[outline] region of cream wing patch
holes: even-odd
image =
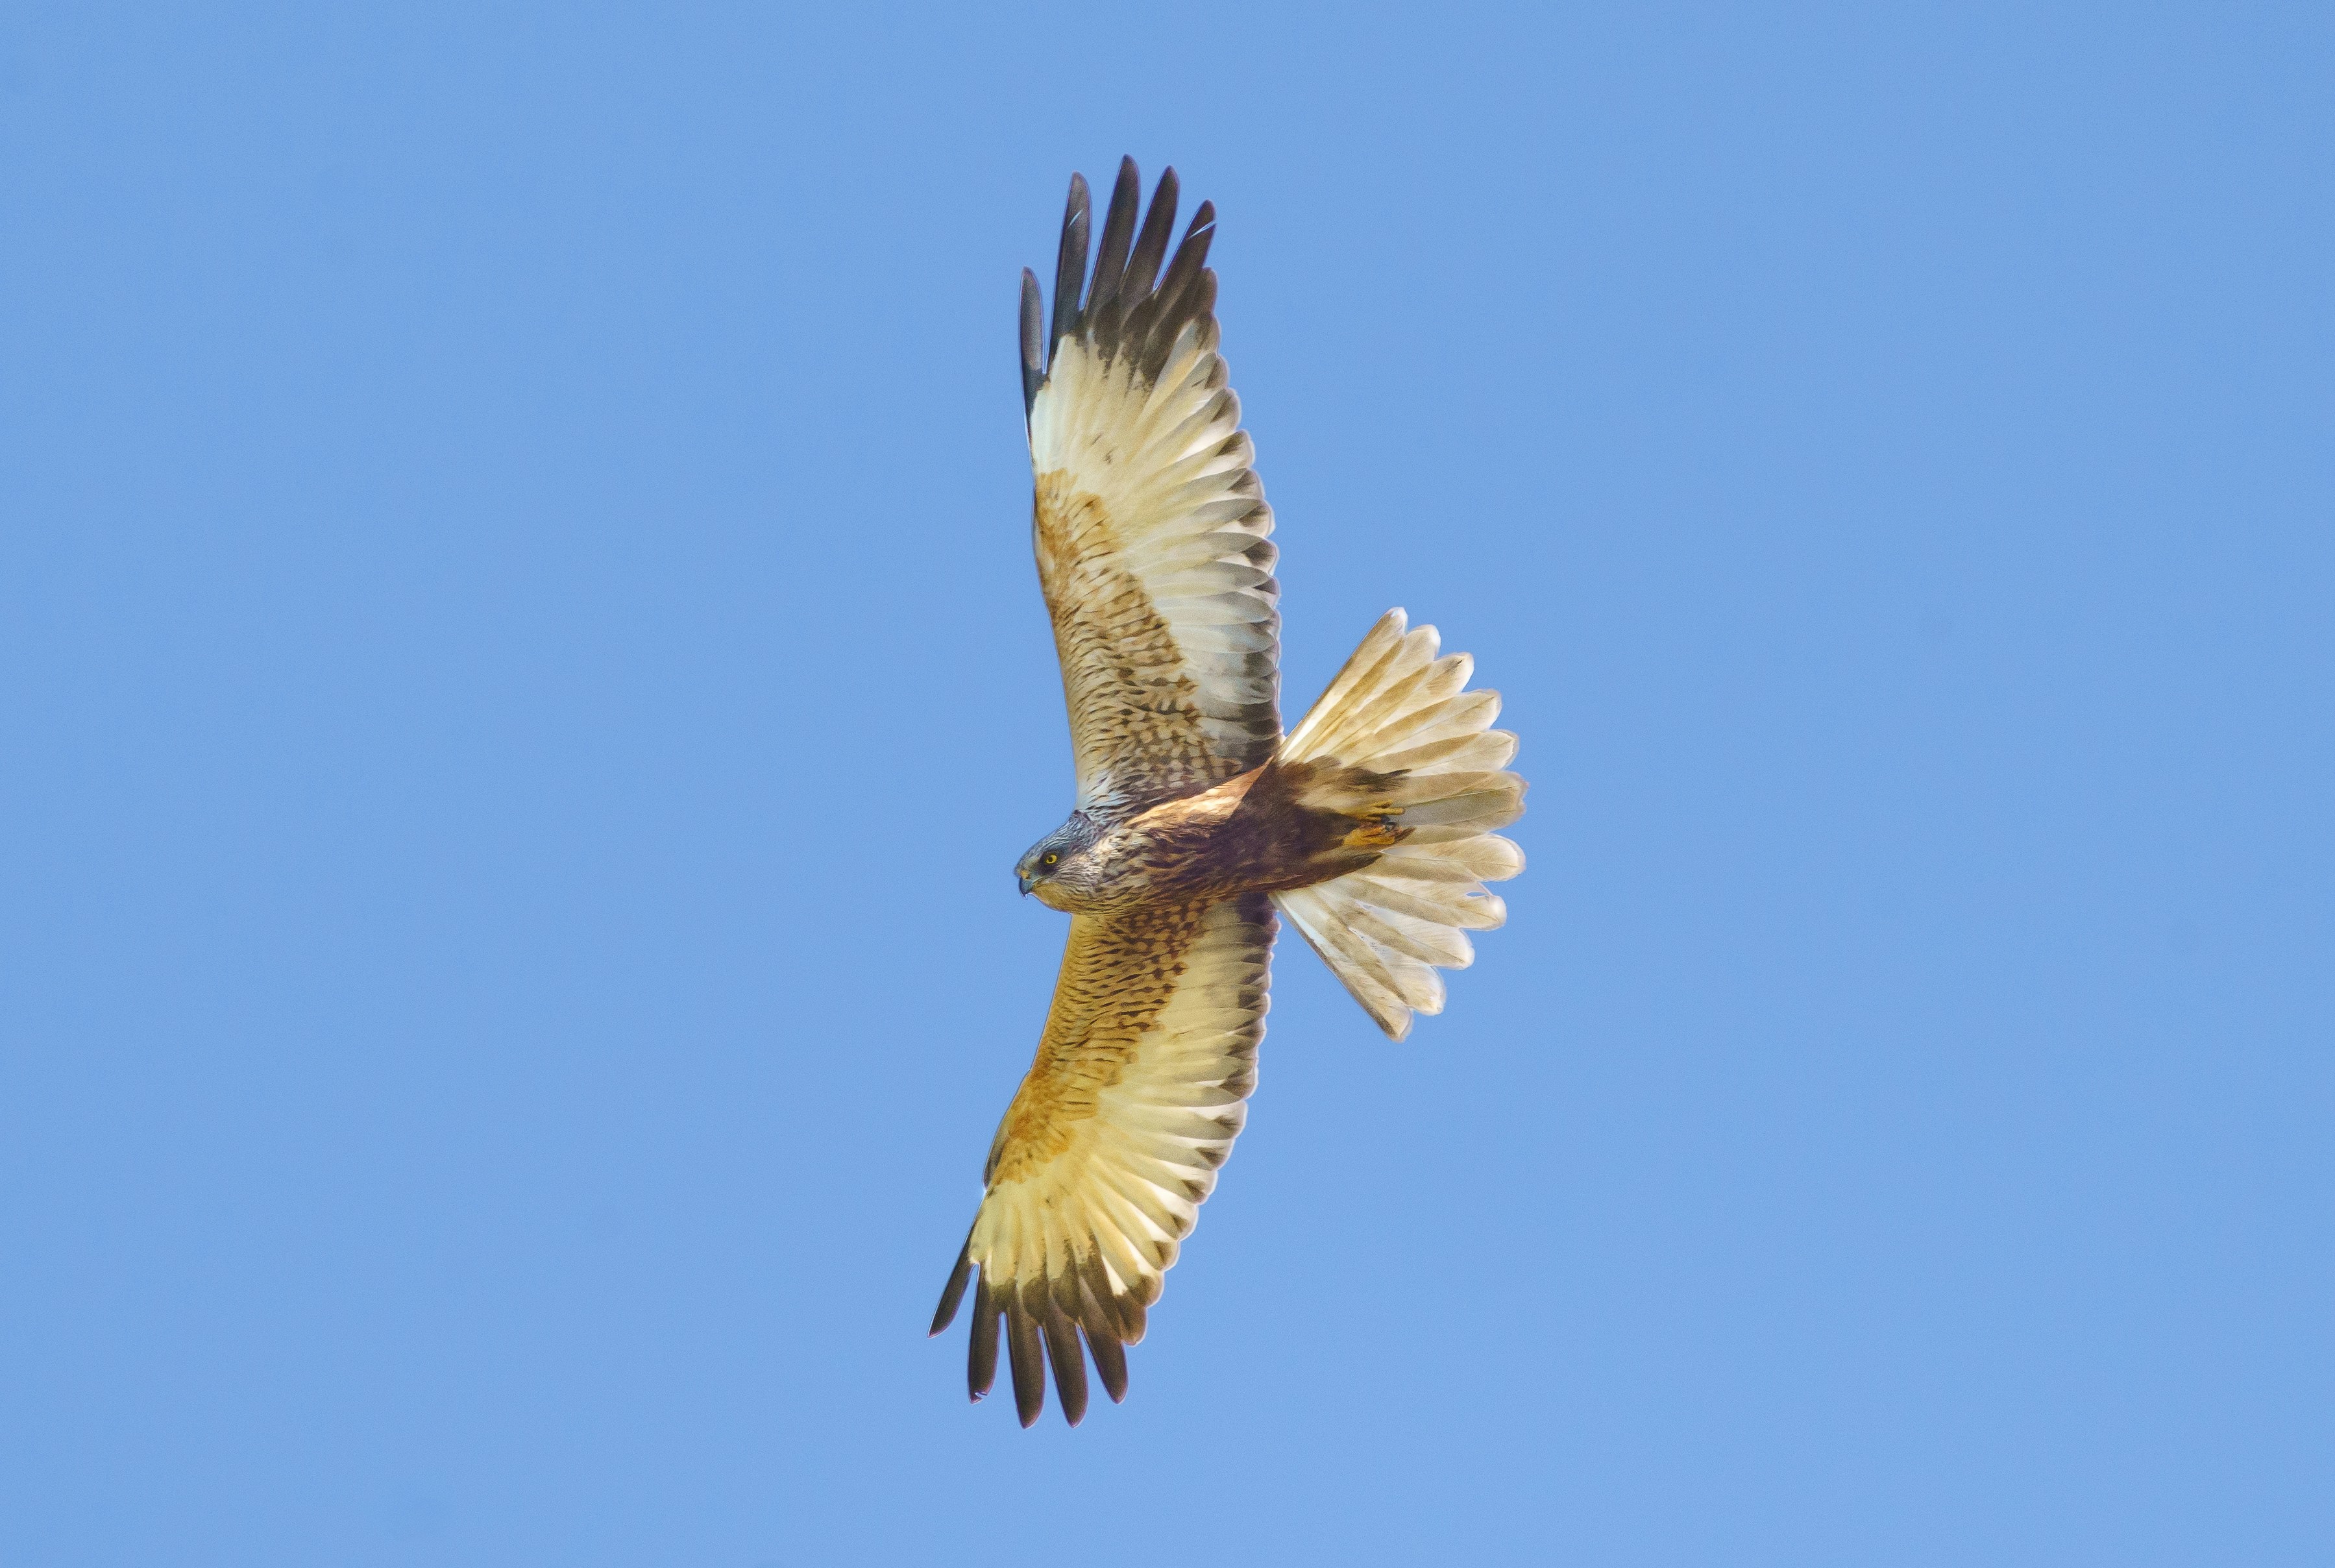
[[[1008,1110],[989,1157],[986,1191],[934,1331],[951,1319],[970,1274],[976,1278],[968,1379],[976,1399],[992,1386],[1002,1318],[1023,1425],[1043,1408],[1042,1339],[1068,1417],[1076,1421],[1085,1407],[1085,1377],[1080,1336],[1114,1399],[1125,1394],[1124,1346],[1143,1337],[1147,1314],[1244,1124],[1266,1009],[1274,917],[1266,897],[1255,894],[1219,903],[1076,918],[1038,1058]]]
[[[1029,375],[1028,431],[1035,481],[1033,540],[1042,585],[1053,623],[1068,701],[1080,808],[1114,816],[1220,782],[1266,760],[1280,735],[1277,693],[1278,616],[1272,521],[1218,345],[1214,274],[1202,266],[1214,221],[1205,204],[1157,288],[1152,288],[1175,208],[1172,176],[1164,182],[1130,257],[1135,194],[1131,168],[1123,170],[1090,291],[1081,304],[1086,253],[1083,186],[1074,191],[1045,369]],[[1037,312],[1034,283],[1025,294],[1025,355]]]

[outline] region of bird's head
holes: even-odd
[[[1100,830],[1083,812],[1074,812],[1061,826],[1030,847],[1015,866],[1016,883],[1023,895],[1035,894],[1042,902],[1058,908],[1071,908],[1089,873],[1093,869],[1084,852],[1100,837]]]

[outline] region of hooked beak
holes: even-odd
[[[1015,876],[1021,895],[1027,897],[1032,891],[1036,883],[1033,878],[1017,870]]]

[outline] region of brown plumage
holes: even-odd
[[[1170,256],[1177,185],[1168,170],[1138,229],[1139,185],[1132,160],[1122,162],[1090,285],[1088,188],[1073,176],[1049,321],[1034,276],[1023,274],[1021,347],[1034,482],[1032,542],[1062,669],[1078,784],[1074,812],[1015,867],[1021,890],[1073,916],[1056,991],[1032,1066],[1002,1120],[983,1171],[985,1195],[932,1323],[937,1335],[974,1292],[967,1385],[976,1401],[993,1387],[1002,1331],[1022,1425],[1037,1419],[1050,1361],[1065,1415],[1075,1426],[1087,1406],[1086,1357],[1114,1401],[1127,1393],[1126,1357],[1245,1120],[1265,1014],[1276,912],[1295,925],[1390,1037],[1402,1039],[1414,1012],[1441,1010],[1441,969],[1472,961],[1467,931],[1499,925],[1506,907],[1482,886],[1521,870],[1521,854],[1493,832],[1521,813],[1524,780],[1507,769],[1516,738],[1490,728],[1497,695],[1464,690],[1472,664],[1393,610],[1377,624],[1298,729],[1284,736],[1278,709],[1278,591],[1271,519],[1218,346],[1215,275],[1206,266],[1215,212],[1204,203]]]

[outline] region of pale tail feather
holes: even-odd
[[[1446,994],[1439,968],[1466,968],[1474,955],[1466,931],[1497,928],[1505,920],[1506,904],[1482,884],[1514,876],[1524,867],[1521,851],[1494,831],[1522,814],[1526,780],[1504,769],[1516,751],[1516,736],[1488,728],[1500,708],[1497,692],[1463,692],[1473,664],[1467,653],[1438,657],[1439,635],[1431,625],[1408,630],[1400,608],[1382,617],[1275,755],[1276,764],[1314,764],[1303,802],[1405,830],[1371,865],[1329,881],[1274,895],[1274,902],[1390,1037],[1402,1040],[1415,1012],[1439,1013]]]

